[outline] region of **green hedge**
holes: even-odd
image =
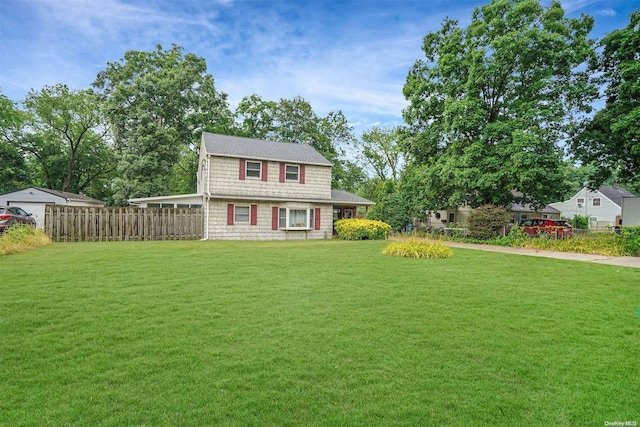
[[[339,238],[346,240],[381,240],[387,238],[391,230],[391,226],[388,224],[381,221],[362,219],[343,219],[335,222],[334,226]]]
[[[631,256],[635,256],[640,255],[640,226],[623,226],[620,231],[623,241],[623,245],[626,255]]]

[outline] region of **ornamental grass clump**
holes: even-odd
[[[384,249],[383,254],[388,255],[412,258],[449,258],[453,256],[453,254],[450,248],[438,242],[434,242],[410,240],[392,243]]]
[[[387,238],[391,230],[391,226],[388,224],[381,221],[362,219],[343,219],[335,222],[334,227],[340,239],[349,240],[382,240]]]
[[[50,238],[41,230],[34,229],[33,227],[26,225],[14,225],[6,230],[0,238],[0,255],[7,255],[23,251],[32,248],[40,247],[50,244],[51,242]]]

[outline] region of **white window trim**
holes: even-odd
[[[597,197],[592,199],[592,206],[598,207],[596,206],[601,206],[601,198]],[[597,205],[596,203],[597,200]]]
[[[247,160],[246,162],[245,160],[245,178],[250,179],[260,180],[262,176],[262,164],[261,162],[251,161]],[[259,165],[258,166],[257,170],[258,172],[258,176],[250,176],[249,173],[249,165],[250,163]],[[252,169],[250,170],[254,171],[257,169]]]
[[[278,213],[278,230],[313,230],[315,225],[314,223],[315,219],[315,212],[314,208],[279,208]],[[306,226],[298,227],[292,226],[288,226],[290,219],[290,211],[306,211]],[[280,221],[282,213],[282,209],[286,211],[285,220],[285,227],[281,227]]]
[[[234,205],[234,224],[250,224],[251,220],[251,210],[250,206],[246,205]],[[238,220],[238,208],[246,208],[248,211],[247,221],[240,220]]]
[[[285,164],[285,181],[288,182],[300,182],[300,165],[296,164]],[[287,178],[287,168],[290,167],[296,167],[297,170],[296,179],[293,179]]]

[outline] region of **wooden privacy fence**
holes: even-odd
[[[45,231],[54,242],[103,241],[169,240],[196,240],[203,238],[203,210],[199,208],[149,208],[127,207],[89,207],[79,206],[45,205]]]

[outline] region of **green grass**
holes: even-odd
[[[640,421],[640,269],[458,249],[450,259],[408,259],[381,255],[389,241],[331,241],[295,242],[131,242],[58,244],[0,258],[0,425],[185,425],[303,425],[596,426],[613,421]]]

